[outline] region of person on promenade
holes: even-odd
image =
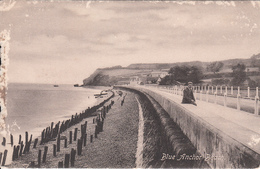
[[[187,104],[192,104],[197,106],[193,93],[192,87],[193,83],[192,82],[188,82],[188,87],[185,88],[183,92],[183,98],[182,103]]]

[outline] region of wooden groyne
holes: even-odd
[[[113,97],[114,97],[114,93],[112,92],[113,94],[108,98],[104,100],[104,101],[97,105],[87,109],[78,114],[76,112],[76,114],[71,116],[71,119],[65,120],[67,121],[62,121],[60,125],[60,121],[56,124],[54,128],[53,127],[53,126],[54,123],[52,121],[51,126],[48,127],[42,131],[41,138],[41,144],[47,143],[49,141],[57,137],[58,133],[60,134],[62,133],[72,126],[77,124],[81,122],[83,119],[88,117],[93,113],[95,112],[100,108],[109,100]],[[74,138],[75,140],[75,137]]]
[[[12,161],[15,161],[21,159],[21,157],[31,153],[30,149],[39,149],[38,153],[37,160],[31,159],[32,160],[27,167],[33,168],[36,167],[41,167],[41,164],[48,162],[48,158],[52,158],[57,156],[57,152],[60,152],[63,147],[61,147],[61,142],[63,142],[64,148],[68,148],[68,144],[72,144],[74,140],[76,143],[77,148],[72,148],[70,154],[66,154],[64,160],[57,163],[57,167],[68,167],[70,161],[72,167],[74,166],[76,154],[81,155],[82,147],[87,146],[87,121],[84,121],[85,118],[89,117],[100,109],[101,113],[92,121],[96,123],[96,130],[94,134],[96,135],[103,131],[103,125],[106,115],[111,108],[114,103],[113,99],[108,103],[109,100],[114,97],[114,91],[110,90],[111,94],[108,98],[104,100],[99,104],[85,110],[78,114],[72,115],[70,119],[55,123],[53,122],[41,132],[41,136],[33,141],[31,134],[29,138],[29,134],[26,130],[24,140],[22,140],[22,136],[20,134],[18,144],[14,144],[14,140],[13,135],[10,135],[10,143],[13,148],[12,155]],[[78,137],[78,128],[75,128],[74,135],[74,139],[72,139],[72,131],[69,131],[69,139],[65,136],[60,135],[70,128],[82,122],[84,122],[80,127],[80,134]],[[5,148],[4,152],[0,152],[0,162],[1,166],[6,166],[7,153],[11,153]],[[2,146],[6,146],[7,142],[5,137],[3,137]],[[56,140],[56,144],[52,144],[49,148],[47,143]],[[88,137],[92,138],[91,142],[93,142],[93,136],[92,134]],[[43,150],[40,149],[39,148],[45,145]],[[49,153],[52,152],[52,155]]]

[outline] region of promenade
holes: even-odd
[[[198,100],[202,100],[207,102],[216,104],[232,108],[241,110],[249,113],[256,114],[260,115],[259,102],[259,95],[258,88],[254,89],[247,88],[249,90],[239,89],[237,87],[235,91],[231,85],[231,88],[220,88],[220,89],[215,86],[215,88],[211,86],[211,87],[206,88],[206,86],[202,87],[194,86],[194,97]],[[183,87],[179,87],[157,86],[156,88],[167,92],[172,93],[179,95],[182,95],[183,89]],[[152,87],[156,87],[154,86],[149,86]],[[255,106],[258,105],[257,107]]]
[[[173,94],[171,90],[160,89],[152,87],[139,86],[135,86],[135,88],[146,92],[150,94],[152,92],[153,94],[162,96],[166,100],[160,100],[163,107],[169,107],[169,111],[173,109],[169,105],[168,100],[172,102],[189,114],[188,116],[192,118],[192,119],[196,119],[209,130],[213,131],[216,135],[215,137],[219,136],[227,140],[230,145],[234,145],[239,149],[259,159],[260,149],[260,116],[243,111],[204,101],[196,99],[197,106],[190,104],[181,104],[182,99],[182,95]],[[176,114],[169,112],[166,110],[173,119],[176,119]],[[188,126],[192,124],[179,124],[191,130]],[[192,137],[189,132],[183,131],[187,133],[188,137]],[[177,115],[182,116],[182,112]],[[197,143],[196,138],[194,143]],[[249,102],[251,100],[245,100]],[[200,137],[199,135],[195,137]],[[195,122],[189,121],[193,123]]]
[[[151,90],[179,104],[193,113],[198,117],[215,127],[229,135],[238,140],[243,141],[244,144],[249,146],[255,149],[260,154],[260,116],[249,113],[231,108],[208,102],[196,99],[197,106],[189,104],[181,104],[182,99],[182,95],[177,95],[161,90],[154,88],[148,88]],[[246,100],[248,104],[251,100]],[[230,99],[235,99],[234,97]]]

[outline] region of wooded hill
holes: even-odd
[[[126,82],[129,82],[131,77],[136,76],[144,78],[153,72],[157,71],[158,72],[162,71],[166,71],[173,67],[178,66],[196,66],[202,71],[204,79],[216,78],[220,75],[222,76],[226,74],[230,74],[232,71],[232,66],[239,64],[244,64],[248,68],[260,68],[260,53],[255,55],[254,55],[247,59],[233,59],[218,61],[216,62],[223,64],[219,70],[215,72],[211,71],[209,66],[212,66],[214,62],[206,62],[196,61],[188,62],[166,63],[142,63],[132,64],[126,67],[118,66],[110,67],[108,68],[98,69],[92,74],[87,78],[83,80],[83,85],[93,85],[97,86],[102,85],[106,86],[118,84]],[[253,76],[254,75],[258,76],[258,72],[253,72]]]

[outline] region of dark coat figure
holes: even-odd
[[[183,98],[182,103],[188,103],[196,105],[195,100],[193,93],[193,92],[192,88],[187,87],[187,88],[184,89],[183,94]]]

